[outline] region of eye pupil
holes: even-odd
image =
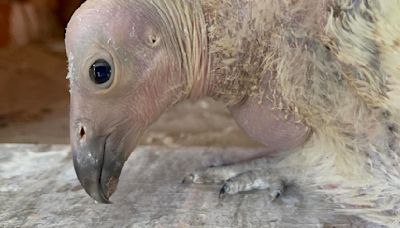
[[[109,81],[112,75],[112,69],[109,63],[106,61],[102,59],[98,59],[100,60],[96,60],[92,65],[89,72],[90,74],[91,80],[97,84],[103,84]]]

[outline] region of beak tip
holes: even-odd
[[[108,197],[107,198],[101,189],[102,188],[96,188],[92,190],[87,189],[85,188],[86,193],[93,199],[94,199],[96,203],[107,204],[111,204],[111,202]]]
[[[105,192],[98,178],[95,178],[91,175],[85,176],[88,174],[90,174],[90,172],[81,172],[83,171],[77,169],[77,175],[79,182],[80,180],[81,185],[87,194],[98,203],[106,204],[110,204],[111,203],[109,199],[110,195],[112,194],[106,194],[107,190]]]
[[[107,204],[111,204],[110,198],[112,194],[116,191],[119,180],[119,177],[124,163],[117,158],[112,157],[107,159],[104,156],[105,151],[101,157],[96,159],[96,156],[87,156],[91,154],[90,151],[96,151],[93,149],[86,149],[78,148],[73,150],[73,164],[78,178],[82,186],[88,195],[92,198],[98,203]]]
[[[112,204],[112,203],[109,199],[103,198],[95,198],[91,196],[95,201],[96,204]]]

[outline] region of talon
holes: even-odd
[[[227,186],[228,185],[224,184],[221,189],[219,193],[219,197],[220,199],[223,198],[225,193],[226,193],[226,188]]]
[[[280,197],[281,195],[281,191],[273,191],[271,194],[272,200],[274,200]]]
[[[181,183],[183,184],[188,183],[193,183],[194,178],[194,174],[191,174],[185,177],[184,178]]]
[[[186,179],[186,177],[182,179],[181,184],[185,184],[186,182],[187,177]]]

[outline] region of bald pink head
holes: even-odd
[[[170,27],[169,23],[156,6],[143,0],[136,0],[127,1],[89,0],[81,6],[72,17],[66,32],[66,45],[69,64],[69,74],[71,91],[70,136],[76,172],[85,190],[97,201],[106,202],[115,190],[120,173],[124,163],[135,146],[143,131],[167,109],[187,96],[185,93],[188,83],[182,69],[182,54],[178,44],[179,39]]]

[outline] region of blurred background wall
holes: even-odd
[[[33,41],[42,40],[57,37],[61,37],[64,33],[64,29],[70,17],[74,11],[83,1],[81,0],[0,0],[0,46],[15,45],[23,45]]]
[[[0,0],[0,143],[68,143],[68,111],[69,105],[68,82],[65,78],[67,66],[64,44],[64,31],[70,17],[83,1],[79,0]]]

